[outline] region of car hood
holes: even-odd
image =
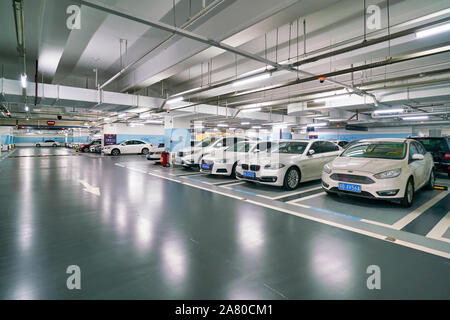
[[[251,164],[258,164],[263,165],[271,163],[282,163],[284,164],[294,162],[300,160],[302,157],[302,155],[296,154],[292,154],[272,153],[256,153],[256,154],[250,157],[249,160]]]
[[[246,152],[241,152],[225,151],[218,149],[220,150],[216,150],[204,157],[205,160],[209,160],[213,161],[219,159],[236,160],[240,160],[247,159],[250,157],[250,153]]]
[[[331,170],[350,170],[366,172],[376,174],[384,171],[398,168],[402,166],[402,160],[383,159],[367,158],[338,157],[331,162]]]

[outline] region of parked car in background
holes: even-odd
[[[84,144],[80,144],[79,149],[80,151],[84,152],[88,152],[90,151],[90,147],[94,145],[101,145],[101,139],[97,139],[93,140],[88,143]]]
[[[278,186],[282,186],[286,189],[291,190],[297,188],[300,183],[313,180],[320,179],[322,170],[324,164],[334,159],[339,154],[342,149],[331,141],[321,140],[281,140],[279,141],[273,141],[271,147],[271,152],[267,153],[263,156],[255,155],[246,161],[239,161],[236,170],[236,177],[241,180],[253,181],[262,184]]]
[[[432,154],[436,170],[442,172],[447,173],[448,177],[450,177],[450,137],[412,137],[411,138],[422,143],[426,150]]]
[[[38,147],[57,147],[61,145],[60,142],[53,140],[44,140],[46,141],[36,143],[35,146]]]
[[[348,148],[338,157],[323,167],[322,178],[322,187],[328,193],[342,193],[357,196],[377,199],[400,200],[402,206],[408,207],[412,205],[414,197],[416,191],[425,186],[432,188],[434,184],[434,165],[432,155],[426,151],[422,144],[412,139],[369,139],[362,140]]]
[[[109,154],[115,156],[122,154],[141,154],[148,155],[151,145],[144,141],[136,139],[131,139],[123,141],[119,144],[111,145],[104,146],[102,150],[103,154]]]
[[[216,138],[208,138],[201,141],[197,142],[194,146],[185,148],[177,152],[175,159],[175,165],[181,165],[185,167],[199,167],[201,160],[204,156],[208,155],[213,152],[223,152],[226,148],[230,147],[239,142],[243,141],[247,141],[249,140],[243,137],[229,136],[221,137],[216,140]]]
[[[161,154],[165,149],[165,144],[163,143],[161,143],[156,146],[151,145],[149,152],[146,157],[148,160],[159,161],[161,158]]]
[[[101,144],[95,144],[90,146],[89,151],[92,153],[101,153],[102,149],[102,148]]]

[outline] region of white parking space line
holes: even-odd
[[[423,213],[435,204],[441,200],[448,195],[448,192],[440,192],[439,194],[419,207],[414,210],[402,218],[392,225],[393,229],[400,230],[417,218]]]
[[[427,237],[443,241],[448,242],[450,243],[450,239],[444,238],[443,235],[447,230],[450,226],[450,210],[433,228],[426,236]]]
[[[227,189],[230,189],[235,186],[238,185],[244,184],[247,182],[243,181],[237,181],[239,182],[231,183],[223,186],[219,186]]]
[[[5,156],[4,154],[1,158],[0,156],[0,162],[4,160],[9,156],[18,150],[16,149],[12,150],[14,151],[8,152]]]
[[[300,190],[295,192],[289,193],[284,194],[273,197],[271,197],[263,195],[258,195],[261,197],[266,198],[271,200],[275,200],[287,197],[294,195],[305,193],[311,191],[318,190],[322,188],[320,185],[319,187],[315,187],[307,189]]]
[[[413,243],[397,239],[394,242],[387,240],[391,237],[387,234],[380,234],[339,223],[323,219],[276,206],[245,198],[217,190],[212,190],[204,187],[154,173],[149,171],[147,174],[171,181],[180,183],[199,189],[211,192],[235,199],[241,200],[263,207],[275,210],[275,211],[282,212],[299,217],[309,220],[314,221],[345,230],[368,236],[395,244],[411,248],[428,253],[450,259],[450,253],[434,249]],[[297,206],[302,206],[304,205],[297,204]]]
[[[306,197],[296,199],[288,201],[285,203],[294,204],[295,204],[301,201],[307,200],[315,197],[321,196],[327,194],[324,192],[320,192]]]
[[[169,173],[169,175],[174,176],[180,177],[187,176],[192,176],[207,175],[206,173],[197,172],[194,172],[190,173],[185,173],[179,174]]]

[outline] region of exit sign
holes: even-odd
[[[54,121],[47,121],[47,125],[49,126],[53,126],[57,123]]]

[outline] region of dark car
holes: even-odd
[[[436,170],[442,172],[447,173],[450,178],[450,137],[410,137],[410,138],[421,142],[424,146],[426,150],[432,154],[434,161]]]
[[[79,146],[79,150],[83,152],[88,152],[90,151],[90,147],[94,145],[101,145],[101,139],[96,139],[86,144],[82,144]]]

